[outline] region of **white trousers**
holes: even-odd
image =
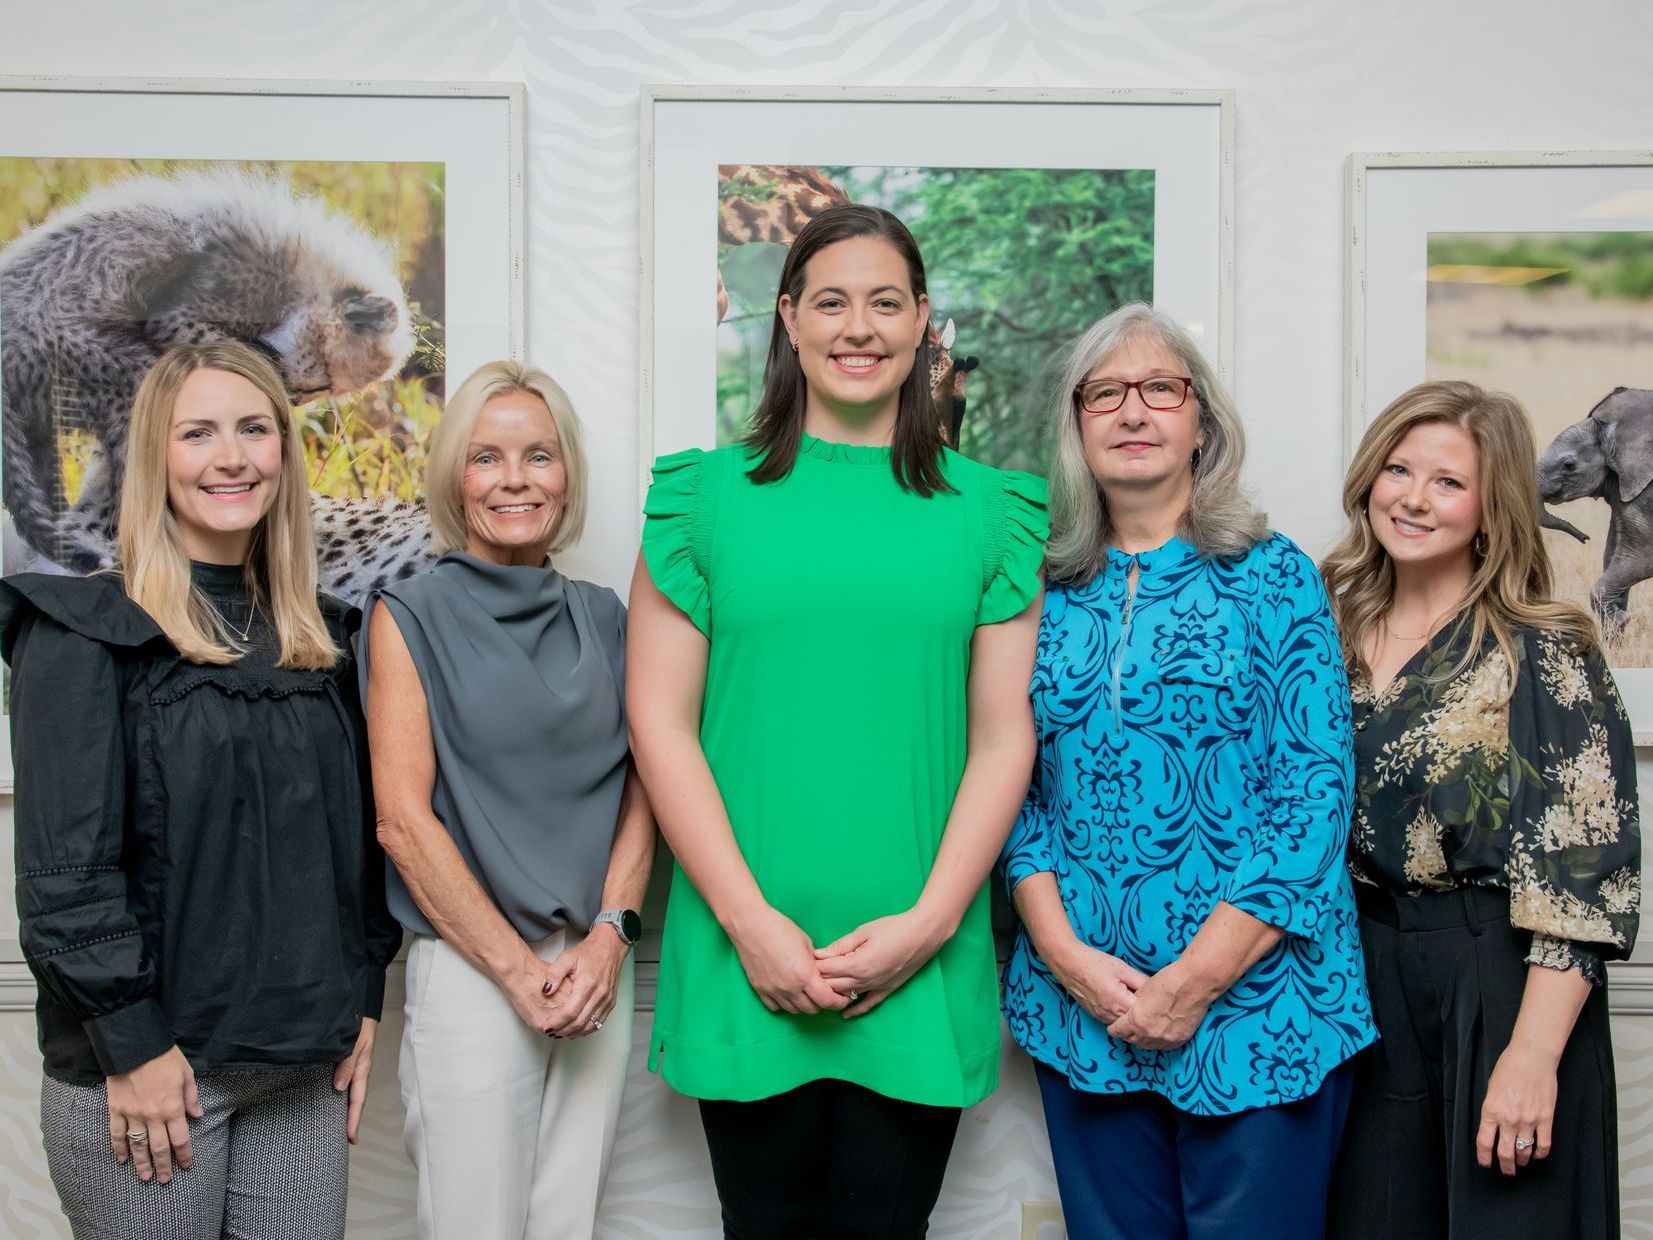
[[[614,1140],[629,1056],[633,1001],[633,964],[628,957],[622,972],[616,1006],[602,1030],[578,1039],[552,1039],[525,1026],[501,991],[440,938],[416,936],[407,959],[406,1020],[398,1075],[406,1113],[404,1137],[418,1175],[418,1221],[422,1240],[591,1240]],[[549,961],[562,950],[568,933],[559,933],[533,946],[537,955]]]

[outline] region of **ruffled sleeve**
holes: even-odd
[[[1045,542],[1049,533],[1046,482],[1034,476],[1020,471],[999,471],[986,505],[987,529],[984,544],[984,587],[976,616],[977,625],[1002,622],[1019,614],[1038,594]]]
[[[1512,770],[1508,867],[1512,924],[1535,934],[1528,962],[1559,969],[1576,969],[1593,981],[1600,980],[1599,960],[1627,957],[1636,937],[1640,897],[1641,851],[1633,736],[1614,682],[1599,651],[1577,652],[1558,636],[1540,632],[1524,634],[1522,660],[1509,718]]]
[[[658,458],[653,469],[653,480],[645,503],[642,548],[653,584],[709,638],[710,634],[710,594],[708,584],[710,525],[707,500],[708,455],[700,449],[691,449]]]

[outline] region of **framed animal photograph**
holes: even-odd
[[[523,87],[514,84],[174,81],[0,78],[0,467],[4,505],[0,568],[82,574],[113,565],[114,526],[132,396],[149,365],[174,342],[241,338],[274,359],[296,406],[303,431],[324,588],[351,601],[430,562],[423,485],[424,446],[450,385],[487,359],[521,356],[523,333]]]
[[[958,450],[992,465],[1045,472],[1044,423],[1063,347],[1089,324],[1126,301],[1151,300],[1188,323],[1225,376],[1232,364],[1232,97],[1228,92],[1054,91],[989,90],[934,92],[645,87],[643,103],[641,486],[656,454],[738,440],[761,387],[781,266],[796,232],[822,211],[848,201],[885,207],[909,225],[924,256],[931,304],[931,385],[945,433]]]
[[[1653,439],[1653,152],[1524,155],[1355,155],[1349,162],[1348,402],[1346,448],[1350,455],[1364,427],[1393,397],[1420,380],[1459,378],[1515,395],[1532,416],[1539,455],[1536,482],[1544,505],[1545,541],[1555,566],[1558,594],[1594,612],[1640,744],[1653,744]]]

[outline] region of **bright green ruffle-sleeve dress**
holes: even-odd
[[[1012,618],[1035,598],[1046,527],[1044,482],[1029,475],[995,470],[948,451],[943,468],[955,491],[922,498],[895,481],[889,449],[835,444],[805,436],[791,475],[761,486],[745,476],[755,461],[742,447],[676,453],[656,462],[642,544],[653,582],[710,640],[700,740],[744,856],[767,900],[822,946],[870,919],[907,910],[919,896],[935,857],[966,760],[966,694],[973,629]],[[732,943],[679,867],[671,885],[650,1062],[676,1090],[694,1097],[743,1101],[773,1096],[815,1079],[847,1080],[900,1100],[942,1106],[970,1106],[996,1084],[999,1043],[996,972],[985,888],[977,895],[952,939],[905,984],[865,1018],[771,1013],[751,989]]]

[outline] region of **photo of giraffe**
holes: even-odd
[[[1154,299],[1155,172],[1151,169],[1082,169],[723,165],[718,170],[717,443],[738,440],[761,386],[779,277],[787,246],[805,224],[826,208],[851,201],[882,207],[899,216],[914,234],[925,260],[937,361],[930,374],[939,416],[958,450],[991,466],[1045,472],[1044,424],[1061,349],[1087,326],[1125,301]]]
[[[443,406],[446,360],[446,216],[444,163],[362,161],[219,161],[0,156],[0,423],[4,432],[4,570],[85,573],[112,565],[116,499],[125,464],[127,422],[137,385],[157,357],[174,343],[234,337],[274,360],[295,405],[305,447],[323,588],[351,600],[430,561],[424,504],[424,444]]]

